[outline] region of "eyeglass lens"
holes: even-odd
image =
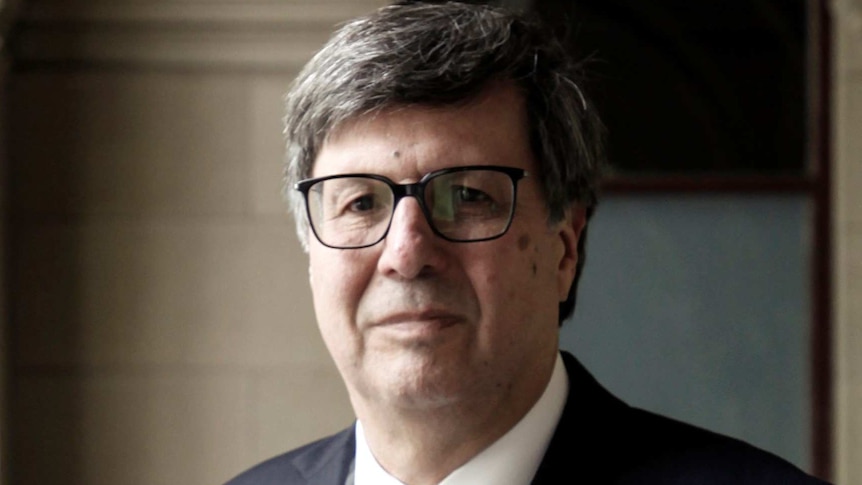
[[[442,173],[426,180],[417,195],[422,197],[423,212],[434,230],[444,238],[455,241],[474,241],[497,237],[507,230],[513,210],[515,186],[510,175],[498,171],[477,169]],[[374,244],[383,238],[388,230],[394,210],[395,195],[389,184],[383,180],[362,176],[350,176],[322,180],[308,189],[309,215],[316,235],[323,244],[343,248],[360,247]]]

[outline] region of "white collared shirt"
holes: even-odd
[[[495,442],[448,475],[439,485],[528,485],[538,469],[564,408],[568,392],[568,377],[561,358],[558,354],[550,381],[540,398],[525,416],[511,429]],[[405,485],[400,481],[387,473],[374,458],[366,440],[361,423],[357,421],[355,426],[356,450],[354,474],[354,485]]]

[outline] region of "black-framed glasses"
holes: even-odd
[[[442,169],[426,174],[415,184],[398,184],[383,176],[371,174],[342,174],[304,180],[295,184],[295,189],[303,194],[311,228],[318,240],[325,246],[341,249],[353,249],[371,246],[383,240],[387,235],[396,206],[401,199],[408,196],[416,198],[429,225],[435,234],[444,239],[455,242],[479,242],[502,237],[510,227],[515,208],[518,181],[529,174],[523,169],[499,166],[464,166]]]

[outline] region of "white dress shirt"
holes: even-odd
[[[564,408],[568,392],[568,377],[561,358],[558,354],[550,381],[540,398],[525,416],[509,431],[466,463],[449,474],[439,485],[528,485],[538,469]],[[354,485],[405,485],[385,471],[373,456],[365,437],[361,422],[355,423],[356,445]]]

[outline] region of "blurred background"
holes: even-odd
[[[342,428],[354,420],[345,391],[317,332],[307,282],[307,265],[281,198],[281,99],[294,75],[339,23],[388,3],[380,0],[0,0],[0,107],[0,208],[4,214],[0,243],[0,484],[218,484],[266,458]],[[588,86],[608,127],[612,170],[590,229],[588,259],[575,315],[563,328],[563,347],[574,351],[608,388],[631,403],[750,441],[838,484],[862,483],[862,257],[862,0],[723,0],[642,2],[633,0],[506,0],[491,2],[538,13],[576,55],[590,58]]]

